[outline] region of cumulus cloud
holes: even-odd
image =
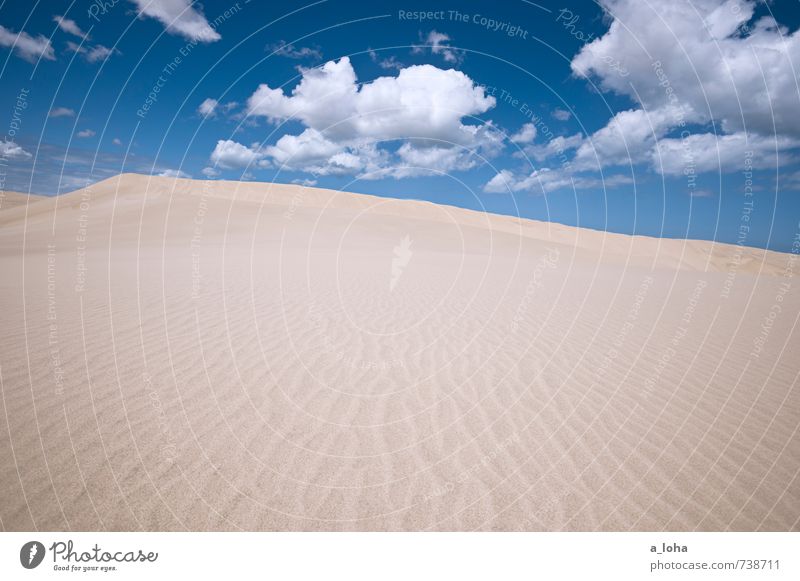
[[[754,164],[773,165],[794,158],[785,151],[798,147],[800,136],[800,99],[794,63],[800,62],[800,31],[790,33],[769,16],[754,19],[755,0],[697,0],[655,4],[624,0],[603,0],[603,6],[613,18],[608,33],[584,46],[572,62],[573,73],[598,78],[603,89],[629,96],[641,105],[641,110],[625,113],[631,122],[636,118],[647,127],[636,131],[631,125],[615,128],[623,119],[618,115],[591,140],[615,135],[633,139],[627,143],[633,163],[649,158],[655,169],[667,174],[680,173],[680,166],[692,166],[694,171],[726,171],[743,166],[745,149],[752,150]],[[719,129],[711,133],[693,134],[687,126],[713,123]],[[596,142],[594,150],[611,162],[622,151],[610,152]],[[666,133],[681,128],[684,139],[665,138]],[[604,139],[602,145],[609,145],[612,139]]]
[[[291,119],[299,121],[306,128],[299,134],[285,134],[274,144],[258,150],[237,143],[236,158],[250,163],[260,158],[268,159],[285,168],[308,171],[320,174],[391,175],[402,178],[423,171],[451,171],[471,167],[475,162],[472,152],[476,150],[489,154],[497,150],[500,142],[499,133],[490,123],[480,125],[463,123],[464,117],[479,115],[494,107],[496,101],[462,72],[423,65],[404,68],[395,76],[384,76],[360,85],[349,59],[344,57],[338,61],[327,62],[320,68],[302,70],[301,82],[288,94],[264,84],[260,85],[247,101],[247,114],[278,123]],[[394,152],[378,145],[397,141],[403,142]],[[233,149],[233,142],[225,142],[224,150]]]
[[[49,111],[48,116],[52,118],[65,117],[75,117],[75,112],[73,109],[64,107],[55,107]]]
[[[600,171],[605,168],[644,164],[660,174],[673,175],[714,171],[736,171],[743,167],[746,155],[754,168],[775,167],[778,163],[797,160],[789,151],[800,146],[800,140],[791,137],[750,134],[739,132],[727,135],[708,133],[687,133],[677,136],[668,136],[676,124],[677,110],[670,105],[650,111],[634,109],[619,112],[603,127],[587,138],[579,134],[555,137],[546,144],[531,144],[524,148],[525,154],[539,163],[556,158],[567,163],[573,172]],[[574,156],[567,155],[574,149]]]
[[[53,16],[53,20],[61,30],[70,34],[83,38],[88,38],[88,36],[77,24],[74,20],[68,19],[63,16]]]
[[[262,84],[248,101],[248,113],[277,121],[295,118],[307,126],[339,140],[353,138],[386,140],[413,137],[435,139],[464,144],[473,142],[477,127],[461,124],[462,117],[482,114],[495,105],[495,100],[463,73],[455,70],[443,70],[430,65],[413,66],[401,70],[397,76],[380,77],[359,87],[355,73],[348,58],[344,57],[337,62],[331,61],[318,69],[305,70],[301,81],[289,97],[280,90]]]
[[[700,173],[710,171],[739,171],[747,165],[755,169],[774,168],[786,162],[796,162],[799,157],[786,151],[800,147],[800,140],[791,137],[779,136],[764,136],[739,132],[729,135],[716,135],[712,133],[694,134],[681,138],[668,138],[658,140],[652,155],[651,165],[660,173],[668,175],[680,175],[689,172]]]
[[[573,74],[598,79],[601,89],[630,97],[638,107],[616,113],[606,125],[587,137],[553,138],[545,145],[529,144],[524,152],[539,162],[561,156],[561,170],[542,169],[520,178],[507,171],[498,173],[486,186],[487,191],[528,191],[537,186],[544,191],[557,186],[572,186],[572,181],[584,179],[579,173],[642,164],[663,175],[688,175],[714,171],[727,172],[741,170],[747,163],[754,168],[773,168],[798,160],[794,150],[800,148],[800,98],[793,63],[800,63],[800,32],[789,33],[770,17],[754,18],[755,0],[678,0],[666,3],[650,3],[633,0],[600,0],[611,21],[608,32],[583,46],[571,62]]]
[[[4,140],[0,142],[0,158],[7,160],[22,160],[32,158],[31,154],[13,141],[8,141]]]
[[[537,193],[547,193],[564,188],[575,189],[605,189],[634,183],[630,176],[622,174],[617,174],[601,177],[576,175],[568,171],[550,169],[545,167],[534,171],[527,175],[518,176],[508,170],[500,170],[484,187],[484,191],[488,193],[516,193],[520,192]]]
[[[216,168],[208,166],[202,169],[201,172],[202,175],[208,178],[213,178],[218,177],[222,173]]]
[[[651,111],[640,109],[622,111],[613,116],[606,126],[597,131],[588,138],[580,142],[575,155],[575,163],[578,168],[586,170],[598,170],[608,166],[636,164],[650,160],[656,141],[662,137],[677,123],[678,113],[673,106],[668,105]]]
[[[266,146],[262,153],[283,169],[305,171],[317,175],[358,175],[375,178],[380,177],[379,173],[388,165],[389,153],[378,148],[376,144],[353,144],[349,145],[332,141],[315,129],[307,129],[299,135],[283,135],[274,146]]]
[[[113,145],[119,146],[123,145],[122,141],[118,138],[114,138],[112,141]]]
[[[286,43],[285,41],[281,41],[276,44],[267,46],[267,50],[275,55],[295,59],[322,59],[322,51],[318,48],[302,47],[298,48],[291,44]]]
[[[198,106],[197,111],[198,114],[203,117],[214,117],[219,113],[227,114],[238,106],[237,102],[233,101],[225,103],[221,103],[217,100],[212,98],[207,98]]]
[[[266,147],[265,152],[279,164],[284,166],[309,167],[319,164],[324,164],[326,160],[343,151],[343,147],[325,137],[321,132],[310,128],[297,135],[286,134],[279,139],[275,145]]]
[[[219,140],[211,154],[210,159],[214,164],[227,169],[248,167],[263,158],[263,153],[255,149],[246,146],[231,140]]]
[[[800,191],[800,171],[796,171],[787,175],[781,176],[781,182],[783,188],[796,191]]]
[[[170,169],[166,169],[157,174],[159,177],[182,178],[191,178],[191,175],[181,170]]]
[[[197,111],[201,116],[206,117],[213,116],[219,104],[218,100],[211,98],[207,98],[199,105]]]
[[[567,153],[580,147],[584,142],[584,138],[582,134],[578,133],[571,136],[556,136],[552,138],[545,144],[531,144],[526,146],[523,150],[526,156],[540,162],[550,158],[561,158],[562,162],[566,157]]]
[[[510,140],[515,143],[522,143],[520,144],[531,143],[537,136],[537,129],[534,123],[527,123],[522,126],[518,132],[510,136]]]
[[[687,120],[704,123],[715,120],[727,134],[743,130],[762,134],[785,133],[800,137],[800,100],[795,71],[800,55],[800,32],[789,33],[768,15],[753,21],[756,4],[755,0],[679,0],[667,3],[650,3],[633,0],[603,0],[602,5],[614,18],[606,34],[583,47],[572,63],[573,72],[580,75],[592,75],[599,79],[603,88],[631,97],[648,109],[658,109],[679,100]],[[629,74],[621,77],[615,64],[621,64]]]
[[[399,70],[405,67],[403,64],[397,60],[395,56],[391,55],[385,58],[381,58],[375,50],[369,49],[368,53],[372,61],[377,64],[383,69],[388,70]]]
[[[294,184],[299,185],[307,187],[311,187],[317,185],[317,180],[305,178],[301,179],[296,179],[292,180],[293,185]]]
[[[0,46],[9,47],[21,58],[34,64],[38,59],[55,60],[54,50],[49,39],[41,35],[34,37],[25,32],[16,33],[0,24]]]
[[[608,124],[587,138],[581,140],[572,162],[576,170],[601,170],[607,167],[645,164],[660,174],[673,175],[719,171],[723,172],[738,171],[744,166],[746,155],[753,168],[773,168],[798,159],[791,150],[800,147],[800,139],[791,136],[777,135],[762,135],[740,131],[731,134],[695,133],[684,131],[678,136],[667,136],[676,126],[676,110],[671,106],[666,106],[652,111],[630,110],[617,113]],[[535,158],[541,160],[550,156],[541,155]]]
[[[96,46],[89,47],[88,51],[83,55],[86,60],[91,63],[105,60],[111,55],[115,53],[115,49],[106,47],[101,45],[94,45]]]
[[[552,112],[552,116],[556,119],[560,121],[568,121],[571,117],[570,111],[559,108],[557,108]]]
[[[90,129],[85,129],[80,131],[75,135],[79,138],[89,138],[95,136],[96,132]]]
[[[422,148],[414,147],[409,143],[405,143],[397,150],[397,155],[400,161],[388,170],[388,174],[397,178],[411,177],[429,174],[443,174],[455,171],[464,171],[477,166],[480,160],[473,152],[457,147],[432,147]]]
[[[161,22],[169,33],[176,34],[193,41],[208,43],[218,41],[221,37],[209,23],[203,14],[193,7],[193,0],[131,0],[139,10],[139,16],[148,16]]]
[[[67,44],[68,50],[79,54],[83,56],[87,62],[94,63],[104,60],[116,52],[116,49],[111,48],[100,45],[88,46],[90,45],[82,45],[69,41]]]
[[[247,102],[247,111],[249,115],[266,117],[270,121],[279,122],[295,116],[306,125],[313,128],[326,128],[340,121],[347,121],[348,116],[353,113],[352,103],[348,102],[355,99],[358,93],[355,73],[348,58],[344,57],[337,62],[330,61],[320,68],[303,71],[302,80],[289,97],[280,89],[274,89],[265,84],[261,84]]]
[[[437,55],[441,55],[446,62],[457,64],[461,61],[461,54],[454,49],[448,44],[452,39],[446,34],[432,30],[426,35],[420,34],[420,40],[424,43],[424,46],[415,46],[412,50],[413,53],[422,53],[426,48],[430,48],[431,52]]]

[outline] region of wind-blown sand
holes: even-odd
[[[798,530],[800,449],[798,441],[800,346],[795,328],[800,311],[796,256],[705,242],[628,237],[435,205],[285,185],[181,180],[124,175],[69,194],[0,212],[1,307],[0,312],[0,524],[4,530],[236,530]]]
[[[36,203],[38,201],[42,200],[42,196],[31,195],[10,191],[0,191],[0,211],[21,206],[23,205]]]

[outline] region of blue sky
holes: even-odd
[[[69,191],[123,171],[205,178],[289,182],[449,204],[624,233],[709,239],[787,251],[800,228],[800,91],[795,70],[800,71],[800,3],[789,1],[764,4],[739,0],[675,1],[654,7],[632,0],[563,3],[497,2],[372,2],[275,3],[211,1],[193,5],[186,0],[99,0],[91,2],[4,3],[0,9],[2,172],[5,189],[48,194]]]

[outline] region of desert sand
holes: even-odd
[[[24,193],[9,191],[0,191],[0,211],[17,207],[28,204],[32,204],[43,199],[41,196],[33,195],[29,195]]]
[[[0,311],[0,528],[12,530],[799,530],[800,513],[800,444],[798,440],[800,351],[796,255],[707,242],[624,236],[449,207],[289,185],[188,180],[125,174],[72,193],[0,211],[1,306]]]

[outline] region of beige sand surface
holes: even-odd
[[[286,185],[179,180],[126,175],[59,197],[0,212],[0,383],[0,526],[6,530],[428,530],[799,530],[800,508],[798,420],[800,416],[797,257],[705,242],[628,237],[441,206]]]
[[[0,211],[18,207],[23,205],[35,203],[46,198],[40,196],[10,191],[0,190]]]

